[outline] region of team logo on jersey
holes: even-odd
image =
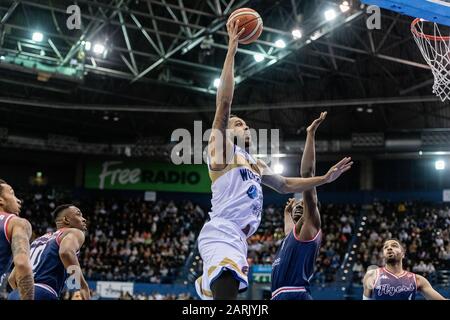
[[[384,284],[376,287],[376,288],[378,292],[378,296],[386,295],[393,296],[397,294],[402,294],[400,293],[414,291],[415,289],[413,284],[408,285],[410,286],[404,285],[396,286],[392,286],[389,284]]]
[[[252,185],[252,187],[251,185],[247,191],[247,195],[252,199],[256,199],[258,196],[258,191],[256,187],[257,186]]]

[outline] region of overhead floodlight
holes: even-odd
[[[40,42],[42,41],[44,36],[43,35],[41,32],[34,32],[32,36],[32,40],[36,42]]]
[[[105,51],[105,46],[103,44],[97,43],[96,43],[93,48],[94,53],[99,54],[99,55],[104,53]]]
[[[275,174],[282,174],[284,170],[284,166],[281,164],[275,164],[273,168]]]
[[[446,168],[446,164],[444,160],[439,160],[435,161],[435,169],[438,170],[444,170]]]
[[[337,16],[337,14],[335,10],[333,9],[329,9],[324,12],[325,19],[328,21],[334,20]]]
[[[349,9],[350,11],[350,5],[348,1],[343,1],[341,5],[339,7],[341,11],[342,12],[344,13],[348,11]]]
[[[286,47],[286,43],[281,39],[280,39],[276,41],[275,44],[275,45],[277,48],[281,48],[281,49]]]
[[[263,54],[259,53],[258,53],[254,55],[254,59],[256,62],[260,62],[264,61],[265,58]]]
[[[219,87],[220,83],[220,78],[216,78],[213,83],[214,87],[217,88]]]
[[[302,33],[300,29],[296,29],[292,30],[292,35],[294,39],[298,39],[302,38]]]

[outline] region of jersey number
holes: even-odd
[[[40,259],[44,250],[45,250],[46,244],[41,244],[31,249],[30,259],[32,266],[32,270],[35,271],[35,267],[36,269],[40,262]]]

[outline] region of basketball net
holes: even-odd
[[[411,31],[420,50],[427,63],[431,68],[434,78],[433,92],[443,101],[450,100],[450,35],[443,35],[438,24],[426,21],[418,18],[413,21],[411,25]],[[428,30],[424,30],[425,26]]]

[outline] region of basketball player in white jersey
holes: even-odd
[[[210,214],[211,220],[205,224],[199,235],[198,242],[199,251],[203,261],[203,275],[197,279],[195,284],[197,292],[202,299],[225,299],[229,300],[236,299],[239,292],[246,290],[248,285],[247,240],[257,229],[260,223],[263,203],[263,199],[261,183],[281,193],[290,193],[301,192],[333,181],[351,167],[351,158],[346,158],[330,169],[326,175],[307,178],[289,178],[274,174],[264,162],[257,160],[247,151],[251,142],[249,128],[243,119],[234,116],[230,118],[230,112],[234,89],[234,59],[238,45],[238,39],[245,29],[238,31],[239,20],[227,24],[229,39],[229,46],[222,73],[216,101],[216,112],[208,148],[208,166],[210,177],[212,181],[212,208]],[[238,146],[234,144],[234,138],[238,139]],[[232,133],[232,140],[226,133]]]
[[[386,266],[368,270],[363,280],[364,291],[363,294],[363,300],[414,300],[418,291],[428,300],[446,300],[443,296],[434,289],[425,277],[403,270],[402,260],[405,256],[405,251],[399,240],[395,239],[389,239],[384,242],[383,249],[383,255]]]

